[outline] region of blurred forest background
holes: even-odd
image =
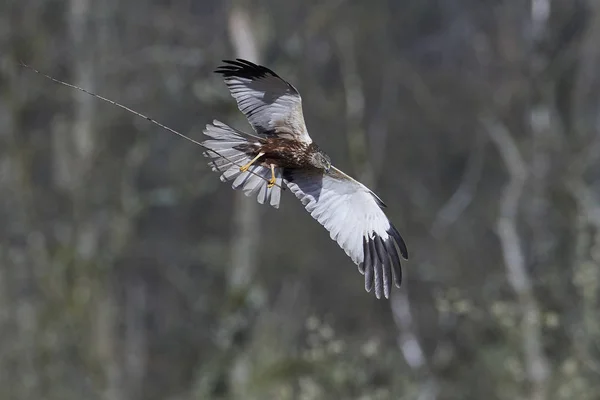
[[[0,398],[65,400],[312,399],[600,399],[600,0],[316,0],[294,1],[268,0],[2,0],[0,10]],[[389,206],[387,212],[408,243],[412,259],[404,264],[404,284],[387,302],[365,292],[358,269],[289,193],[284,193],[280,210],[262,206],[220,182],[201,155],[202,149],[118,108],[49,81],[18,65],[20,59],[50,74],[123,103],[199,140],[204,125],[214,118],[251,130],[213,68],[237,56],[264,63],[294,84],[302,94],[308,130],[338,166],[375,190]]]

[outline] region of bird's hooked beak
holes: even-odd
[[[331,163],[327,163],[325,168],[325,172],[328,173],[329,173],[329,172],[331,168]]]

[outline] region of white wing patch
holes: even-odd
[[[302,110],[301,96],[295,88],[268,68],[254,64],[245,60],[239,59],[235,61],[224,61],[227,65],[220,66],[215,72],[222,74],[226,83],[240,110],[247,118],[257,133],[266,134],[271,134],[308,143],[312,142],[306,128]]]
[[[287,171],[284,181],[295,196],[299,198],[311,216],[329,231],[331,236],[354,262],[365,276],[365,288],[370,292],[374,283],[376,296],[380,298],[382,294],[389,298],[393,272],[394,283],[399,287],[401,279],[400,261],[395,245],[405,259],[408,255],[405,244],[380,207],[380,203],[368,188],[333,167],[329,174],[320,174],[297,170]]]

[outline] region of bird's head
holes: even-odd
[[[314,151],[312,158],[312,165],[316,168],[324,170],[328,173],[331,167],[331,161],[329,157],[324,153],[319,150],[315,152]]]

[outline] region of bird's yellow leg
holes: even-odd
[[[271,173],[271,177],[268,183],[268,188],[272,188],[275,184],[276,183],[275,170],[274,171],[275,166],[274,164],[270,164]]]
[[[253,158],[250,162],[240,167],[240,171],[243,172],[247,171],[251,165],[255,162],[266,153],[262,152],[259,152],[257,156]]]

